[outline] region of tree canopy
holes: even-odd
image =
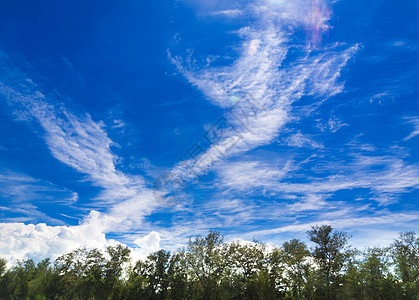
[[[368,248],[361,251],[348,246],[349,237],[346,233],[334,230],[330,225],[313,226],[307,233],[312,246],[310,249],[305,242],[298,239],[293,239],[275,247],[258,242],[224,242],[224,237],[218,232],[212,231],[206,236],[200,236],[190,239],[186,247],[173,253],[163,250],[152,253],[143,260],[131,261],[129,248],[122,245],[108,247],[104,252],[97,249],[76,249],[57,258],[53,263],[47,258],[37,263],[30,259],[20,261],[8,269],[6,260],[0,258],[0,299],[209,299],[389,299],[419,299],[419,239],[414,232],[401,233],[390,247],[382,248]]]

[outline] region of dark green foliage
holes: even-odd
[[[292,239],[292,240],[283,244],[283,259],[287,269],[285,272],[285,277],[284,281],[286,288],[286,292],[291,298],[296,299],[304,299],[304,295],[309,293],[308,291],[304,291],[304,288],[310,277],[312,271],[310,264],[307,259],[311,255],[307,248],[306,244],[302,242],[297,239]]]
[[[107,248],[104,252],[94,249],[78,249],[60,256],[52,266],[49,259],[36,263],[32,260],[23,260],[8,269],[6,261],[0,258],[0,299],[153,299],[157,300],[170,299],[212,299],[216,300],[229,299],[359,299],[371,300],[400,299],[419,299],[418,258],[419,240],[413,232],[402,233],[389,248],[370,248],[362,252],[347,247],[348,237],[345,233],[333,230],[332,226],[324,225],[314,227],[308,233],[308,237],[314,244],[311,253],[305,243],[297,239],[293,239],[273,248],[259,242],[245,243],[224,243],[220,233],[211,231],[205,238],[200,236],[190,240],[186,248],[173,253],[163,250],[151,253],[146,259],[137,261],[132,265],[129,258],[130,250],[122,245]]]
[[[333,229],[330,225],[314,226],[308,233],[309,239],[316,244],[312,251],[312,255],[318,264],[319,268],[319,273],[317,289],[317,295],[322,299],[335,299],[339,289],[340,289],[343,276],[340,271],[343,267],[345,260],[344,249],[348,241],[348,237],[346,233],[333,230]]]
[[[419,291],[419,238],[417,238],[414,232],[400,233],[399,238],[395,240],[390,250],[394,262],[397,279],[401,281],[403,291],[405,295],[405,299],[418,299]]]

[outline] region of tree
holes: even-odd
[[[224,258],[223,237],[219,232],[212,231],[205,237],[198,236],[193,240],[190,239],[186,250],[186,261],[189,274],[194,284],[190,286],[191,298],[210,299],[215,299],[217,296],[217,287],[219,283],[226,264]]]
[[[36,267],[34,261],[31,259],[27,260],[18,261],[17,265],[12,268],[7,274],[8,279],[7,285],[9,296],[13,299],[25,299],[29,298],[29,282],[35,277],[36,273]]]
[[[149,280],[149,287],[153,293],[153,297],[150,299],[166,299],[168,294],[169,278],[168,272],[170,264],[170,252],[164,250],[160,250],[153,253],[148,256],[147,260],[149,264],[148,276]]]
[[[31,299],[54,299],[57,291],[56,287],[57,281],[57,277],[51,265],[49,258],[43,260],[38,263],[35,269],[35,274],[33,278],[29,281],[28,286],[28,294]]]
[[[120,299],[123,287],[122,285],[121,278],[123,272],[123,268],[124,264],[128,263],[130,259],[130,249],[125,246],[119,244],[115,246],[108,246],[106,252],[108,259],[105,263],[103,268],[104,274],[104,281],[106,294],[102,295],[106,297],[110,297],[112,296]]]
[[[7,263],[6,259],[0,257],[0,299],[1,299],[7,296],[7,285],[6,278],[5,274],[7,269]]]
[[[350,249],[345,252],[346,258],[346,262],[343,269],[344,274],[343,278],[341,295],[343,299],[361,299],[364,297],[364,293],[362,285],[363,281],[361,270],[361,261],[360,261],[362,254],[361,252],[355,249]]]
[[[133,268],[129,270],[129,277],[126,284],[125,293],[125,299],[148,299],[153,295],[153,291],[148,288],[149,284],[148,285],[149,278],[148,276],[151,266],[142,260],[138,260]]]
[[[311,230],[307,232],[310,240],[316,244],[312,251],[312,254],[319,266],[320,276],[320,284],[318,288],[320,296],[326,299],[332,299],[336,296],[337,292],[341,277],[339,273],[343,266],[345,256],[343,251],[348,241],[348,236],[345,232],[336,231],[329,225],[322,225],[320,226],[313,226]]]
[[[391,252],[395,265],[395,270],[398,277],[403,282],[404,295],[406,299],[416,299],[419,295],[419,240],[414,232],[399,233],[400,235],[391,246]]]
[[[295,299],[303,299],[303,290],[310,274],[310,265],[307,259],[310,254],[305,243],[297,239],[293,239],[289,241],[282,244],[283,251],[283,256],[284,262],[287,267],[286,270],[286,274],[287,292]]]
[[[225,260],[228,266],[225,270],[224,279],[224,285],[223,289],[230,295],[232,294],[242,299],[257,299],[273,297],[275,293],[275,286],[271,280],[269,272],[266,246],[260,242],[254,241],[253,243],[243,244],[233,242],[226,247]],[[233,281],[236,283],[234,286],[227,284]]]
[[[379,300],[384,299],[402,299],[398,284],[397,284],[389,270],[390,263],[389,263],[387,255],[387,249],[375,248],[368,248],[364,254],[364,259],[360,266],[362,278],[363,294],[366,299],[375,299]]]
[[[7,269],[7,263],[6,259],[0,257],[0,277],[3,276]]]
[[[332,226],[325,225],[313,227],[307,234],[314,244],[310,255],[305,243],[297,239],[292,239],[273,249],[268,248],[265,244],[255,241],[251,243],[235,242],[225,244],[219,232],[210,232],[207,236],[190,239],[188,246],[172,254],[164,249],[150,254],[145,260],[138,260],[132,268],[129,257],[130,252],[127,247],[120,245],[109,247],[103,252],[97,249],[77,249],[59,257],[52,266],[48,258],[37,262],[30,259],[20,261],[11,268],[7,269],[5,260],[0,258],[0,299],[68,300],[73,299],[149,299],[153,300],[216,299],[235,299],[239,300],[262,299],[351,299],[378,300],[419,299],[418,284],[418,239],[413,232],[402,233],[389,248],[371,248],[362,252],[346,246],[348,238],[345,233],[333,230]]]
[[[267,260],[269,267],[269,273],[272,287],[275,289],[277,296],[281,295],[281,297],[286,289],[284,272],[285,274],[284,254],[283,249],[276,247],[268,254]]]
[[[176,253],[172,255],[170,259],[168,272],[169,282],[169,298],[174,300],[181,299],[186,299],[187,291],[187,286],[188,282],[187,277],[187,266],[185,256],[185,250],[181,250]]]
[[[59,287],[60,293],[69,299],[73,298],[82,298],[87,299],[96,297],[97,298],[104,297],[104,293],[106,293],[104,282],[106,260],[102,252],[97,249],[86,250],[84,247],[58,257],[55,263],[55,267],[60,279],[59,282]]]

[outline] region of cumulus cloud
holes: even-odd
[[[49,256],[53,259],[64,253],[71,251],[79,247],[83,247],[104,249],[107,245],[116,244],[114,240],[107,240],[104,233],[91,225],[87,223],[79,226],[49,226],[43,223],[36,224],[10,223],[0,223],[0,256],[4,257],[11,260],[26,258],[42,259]]]
[[[50,226],[43,223],[34,224],[12,223],[0,223],[0,257],[4,257],[8,260],[13,262],[19,259],[30,258],[38,260],[48,257],[55,259],[62,254],[67,253],[77,248],[97,248],[101,250],[105,250],[107,246],[115,246],[121,242],[107,238],[100,223],[104,221],[99,212],[91,211],[81,224],[76,226]],[[131,256],[134,261],[144,257],[153,251],[157,251],[160,247],[160,236],[157,232],[153,231],[141,238],[136,239],[135,242],[139,247],[131,247]]]

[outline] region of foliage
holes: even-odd
[[[402,233],[389,248],[370,248],[361,252],[346,246],[349,238],[346,233],[337,231],[328,225],[314,226],[308,233],[308,238],[313,244],[311,252],[303,241],[293,239],[283,243],[281,247],[271,247],[259,242],[238,242],[224,243],[222,234],[212,231],[206,236],[199,236],[191,239],[186,247],[174,253],[164,250],[151,253],[146,259],[137,261],[132,265],[129,258],[130,250],[122,245],[108,247],[105,252],[97,249],[77,249],[61,256],[52,265],[48,258],[37,263],[30,259],[20,261],[8,269],[6,260],[0,258],[0,299],[201,299],[368,299],[419,299],[419,262],[418,258],[419,240],[413,232]]]

